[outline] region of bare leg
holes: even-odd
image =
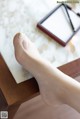
[[[80,99],[80,83],[79,83],[72,78],[66,75],[57,69],[58,68],[52,67],[52,66],[49,62],[41,58],[37,50],[31,41],[23,34],[18,33],[14,38],[14,42],[15,54],[17,61],[27,70],[35,77],[39,85],[40,91],[42,96],[47,103],[51,105],[55,104],[56,105],[64,103],[67,104],[75,109],[80,112],[80,107],[79,103]]]

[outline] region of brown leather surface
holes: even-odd
[[[0,111],[1,111],[5,109],[5,111],[8,107],[8,105],[6,100],[1,89],[0,90]]]

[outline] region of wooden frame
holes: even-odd
[[[40,94],[39,91],[38,85],[35,79],[36,78],[33,78],[24,82],[23,82],[19,84],[16,83],[6,64],[3,59],[1,55],[0,56],[0,90],[1,88],[0,93],[0,99],[1,97],[0,104],[0,109],[1,111],[3,107],[4,108],[3,110],[7,109],[9,112],[9,118],[12,119],[12,118],[18,109],[20,105],[24,102],[29,100],[34,97]],[[64,65],[58,68],[61,70],[61,71],[70,76],[74,78],[77,77],[79,77],[80,75],[80,59],[78,59],[74,61]]]
[[[65,42],[61,39],[52,33],[47,29],[41,25],[46,19],[47,21],[47,17],[48,19],[52,14],[56,12],[56,10],[57,10],[62,6],[64,5],[62,4],[61,4],[54,9],[47,15],[39,22],[38,21],[37,27],[42,31],[48,35],[57,42],[61,45],[63,46],[67,46],[66,45],[79,30],[80,29],[80,25],[74,33],[73,31],[73,34],[69,37],[70,38],[66,40],[68,41]]]

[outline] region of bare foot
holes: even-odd
[[[24,34],[19,33],[15,35],[14,40],[15,55],[18,62],[27,70],[35,77],[39,85],[40,91],[42,96],[46,102],[50,105],[55,105],[55,106],[60,104],[65,103],[69,105],[79,111],[80,111],[79,105],[80,95],[79,97],[80,89],[80,84],[76,81],[68,76],[64,74],[56,68],[52,67],[52,65],[47,61],[42,59],[39,54],[36,48],[33,44]]]

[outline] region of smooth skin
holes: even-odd
[[[22,33],[17,33],[14,37],[13,42],[14,46],[15,56],[17,60],[22,66],[23,67],[33,75],[38,83],[42,97],[45,101],[48,104],[52,106],[57,106],[61,104],[66,104],[70,106],[79,112],[80,112],[80,83],[75,80],[72,78],[63,73],[59,70],[51,65],[48,61],[43,59],[40,55],[38,51],[34,45],[26,35]]]

